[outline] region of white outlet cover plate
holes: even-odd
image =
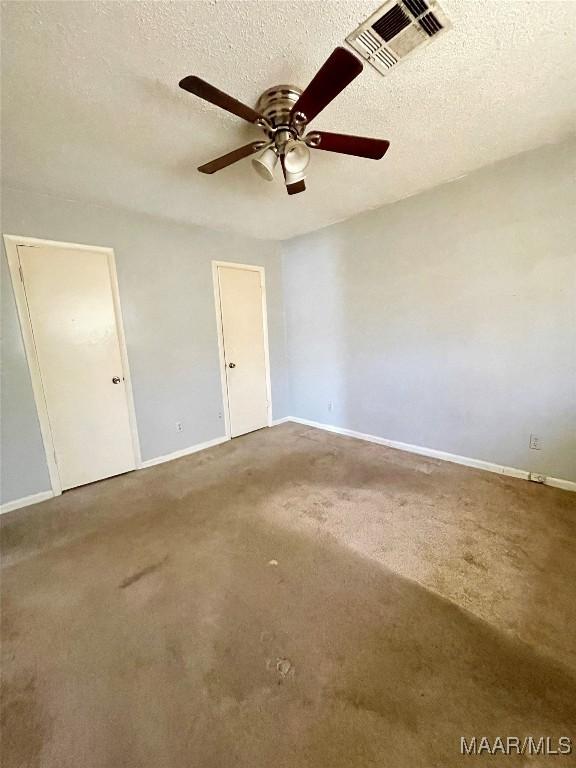
[[[543,475],[538,473],[530,473],[529,477],[530,481],[538,483],[542,483],[542,484],[546,482],[546,476]]]

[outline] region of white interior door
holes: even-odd
[[[34,247],[19,245],[18,251],[31,326],[61,486],[66,489],[135,469],[135,458],[110,275],[108,255],[104,252],[84,250],[54,246]]]
[[[218,266],[218,272],[225,366],[228,397],[229,419],[231,436],[234,437],[268,426],[268,387],[263,308],[263,280],[261,271],[240,268]]]

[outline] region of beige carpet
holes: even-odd
[[[286,423],[189,457],[72,491],[60,498],[3,516],[3,568],[4,768],[371,768],[448,768],[467,765],[508,766],[575,765],[573,757],[461,756],[460,737],[571,736],[576,745],[576,495],[428,459]]]

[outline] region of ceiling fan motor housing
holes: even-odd
[[[275,129],[285,126],[288,127],[290,122],[290,112],[302,93],[302,89],[296,87],[291,85],[279,85],[268,89],[260,96],[256,105],[256,110],[265,117],[269,124]]]

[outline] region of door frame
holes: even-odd
[[[222,394],[223,412],[226,438],[231,439],[231,430],[229,410],[229,398],[227,384],[223,328],[222,320],[220,283],[218,271],[220,267],[258,272],[260,276],[260,281],[262,305],[263,338],[264,346],[267,404],[267,427],[272,426],[272,404],[268,328],[265,275],[265,268],[262,266],[245,264],[227,261],[213,260],[212,265],[215,309],[217,328],[218,346]]]
[[[56,459],[53,439],[35,344],[18,251],[18,246],[35,247],[52,247],[101,253],[107,256],[117,332],[119,341],[122,369],[126,391],[130,429],[136,470],[140,468],[142,464],[130,372],[122,316],[114,250],[109,247],[95,246],[56,241],[23,236],[4,234],[3,237],[21,331],[45,452],[53,496],[62,494],[62,487]],[[87,462],[90,454],[87,450],[86,457]]]

